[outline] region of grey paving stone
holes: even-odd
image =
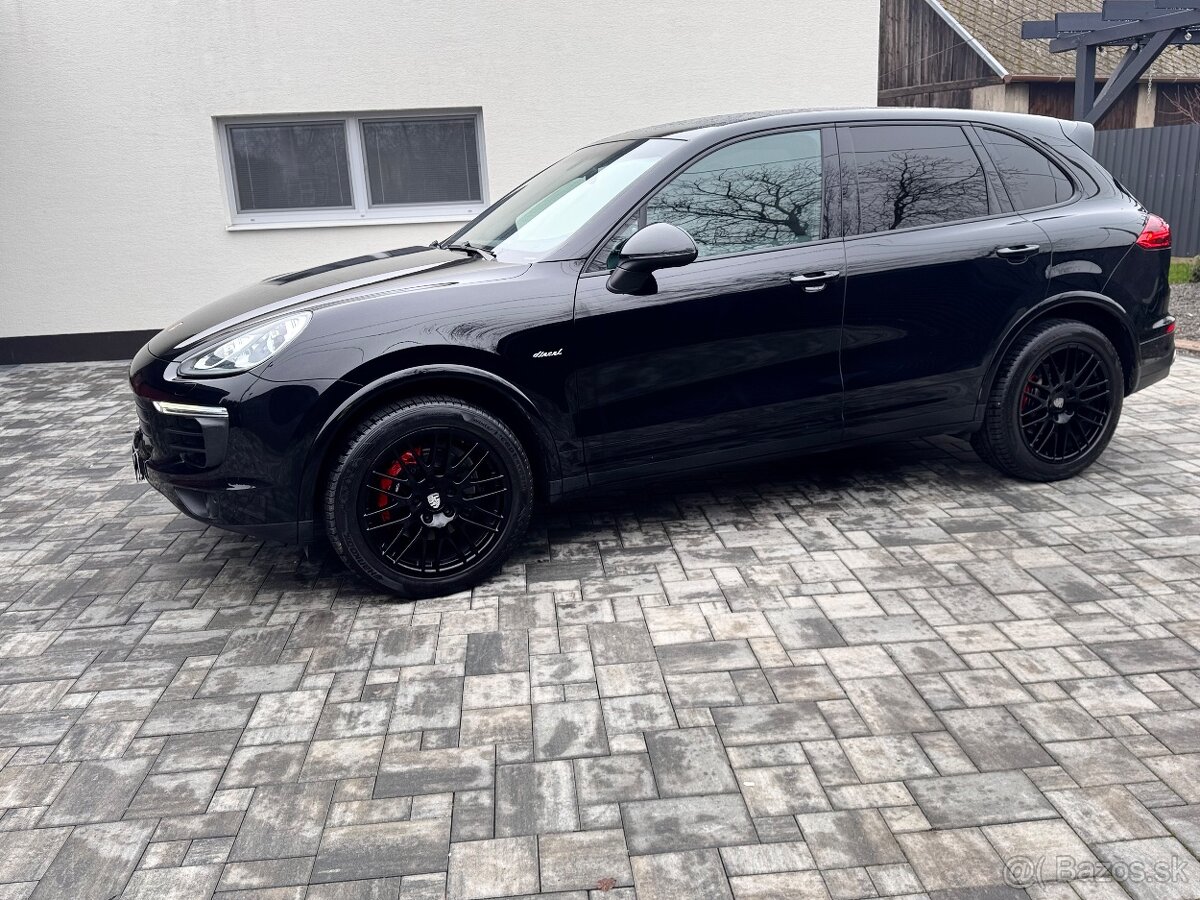
[[[496,834],[500,837],[527,835],[559,831],[572,831],[579,827],[572,763],[566,760],[498,766],[497,770],[496,795]]]
[[[1200,752],[1200,710],[1191,709],[1182,711],[1147,714],[1138,716],[1138,721],[1152,734],[1174,753],[1185,753]]]
[[[697,900],[733,900],[733,896],[717,850],[698,850],[689,852],[674,852],[634,857],[631,864],[638,900],[681,900],[685,897]]]
[[[218,699],[165,701],[156,705],[143,724],[139,734],[143,736],[157,736],[242,728],[246,726],[255,708],[256,700],[252,697],[242,697],[228,700]]]
[[[251,787],[255,785],[292,782],[298,779],[307,751],[304,743],[241,747],[233,753],[220,785],[223,789]]]
[[[1056,817],[1055,810],[1024,773],[1018,772],[977,774],[913,780],[907,785],[928,820],[937,828],[952,829],[975,825],[994,824]]]
[[[153,762],[152,758],[144,757],[125,760],[106,760],[81,763],[39,822],[41,826],[72,825],[116,820],[120,819],[147,775]]]
[[[873,734],[885,734],[915,731],[931,731],[940,729],[941,724],[930,708],[908,681],[899,675],[891,677],[863,678],[846,682],[843,686],[848,697]]]
[[[155,827],[152,821],[130,821],[82,825],[75,827],[31,894],[33,900],[59,900],[70,897],[74,900],[109,900],[122,892]]]
[[[585,805],[654,798],[658,796],[653,771],[647,754],[623,754],[599,757],[575,759],[575,780],[580,803]]]
[[[56,744],[65,736],[75,721],[76,713],[69,711],[49,711],[47,712],[32,712],[0,715],[0,746],[14,746],[24,744]]]
[[[534,709],[534,739],[536,756],[540,759],[550,759],[604,755],[609,751],[600,701],[585,700],[572,702],[554,703],[538,703]]]
[[[1093,651],[1121,674],[1138,674],[1200,668],[1200,651],[1175,637],[1134,641],[1124,641],[1112,643],[1097,643],[1092,645]]]
[[[1102,738],[1109,735],[1105,728],[1073,700],[1060,700],[1012,705],[1010,711],[1029,733],[1040,742]]]
[[[598,889],[605,893],[615,887],[632,885],[633,881],[624,834],[620,828],[563,834],[544,834],[539,839],[540,884],[542,892]]]
[[[761,743],[775,743],[799,740],[818,740],[833,737],[814,702],[793,702],[713,709],[712,714],[725,746],[742,746]]]
[[[510,672],[529,671],[528,632],[522,628],[503,631],[471,633],[468,637],[465,674],[469,676]],[[436,627],[432,633],[438,633]],[[377,652],[377,666],[379,657]]]
[[[948,731],[981,771],[992,771],[1053,765],[1054,760],[1021,726],[1004,707],[984,707],[975,709],[945,710],[939,714]]]
[[[396,666],[415,666],[431,664],[435,659],[439,630],[436,625],[420,625],[383,630],[380,634],[377,642],[373,661],[375,666],[385,667]]]
[[[147,776],[126,811],[126,817],[168,816],[198,814],[207,810],[222,774],[220,769],[192,772],[181,772]]]
[[[379,774],[376,779],[374,795],[378,797],[390,797],[437,793],[460,790],[492,788],[495,750],[488,746],[404,752],[391,752],[385,747]]]
[[[757,836],[743,801],[736,793],[712,796],[677,798],[628,802],[622,805],[625,833],[630,852],[635,855],[741,844],[757,840]]]
[[[620,622],[616,623],[595,623],[588,626],[588,631],[593,659],[596,665],[604,665],[648,661],[656,659],[655,651],[646,627],[643,623]]]
[[[660,795],[664,797],[712,794],[738,791],[738,785],[728,761],[720,736],[715,728],[705,727],[689,729],[652,731],[646,734],[646,743]]]
[[[393,714],[389,730],[393,732],[414,731],[443,728],[453,728],[458,725],[462,707],[463,678],[459,677],[406,679],[398,685]]]
[[[1096,843],[1162,836],[1166,833],[1161,824],[1123,785],[1106,786],[1046,792],[1046,796],[1085,841]]]
[[[70,827],[28,829],[0,832],[0,885],[21,882],[36,882],[42,877],[72,831]]]
[[[122,900],[162,900],[167,897],[173,900],[207,900],[216,887],[222,871],[220,865],[190,865],[185,867],[138,870],[132,875],[124,892],[121,896]]]
[[[1153,780],[1155,776],[1117,739],[1096,739],[1077,741],[1053,742],[1046,744],[1047,749],[1070,776],[1082,787],[1108,784],[1125,784]]]
[[[969,897],[983,899],[984,895],[978,889],[988,886],[1006,886],[1006,865],[979,829],[956,829],[952,830],[916,832],[901,834],[896,838],[926,889],[931,892],[959,889],[969,889],[962,895],[962,900]]]
[[[759,665],[746,640],[731,640],[672,644],[657,648],[657,655],[662,672],[667,675],[755,668]]]
[[[510,837],[491,840],[456,844],[450,861],[447,889],[448,900],[480,900],[537,893],[539,889],[537,839],[533,837]]]
[[[267,785],[256,789],[229,857],[231,861],[310,856],[316,853],[321,840],[321,834],[333,792],[333,784],[327,782],[290,785]]]
[[[746,804],[752,816],[761,817],[785,816],[828,809],[829,803],[812,768],[805,765],[787,765],[779,766],[739,769],[737,775],[738,783]]]
[[[905,862],[905,857],[883,818],[874,809],[802,814],[798,819],[804,839],[816,862],[822,869],[858,866],[876,866]]]
[[[416,820],[325,828],[310,879],[315,883],[361,880],[442,871],[446,870],[450,836],[450,822],[445,819]]]
[[[1111,867],[1116,878],[1135,900],[1196,900],[1200,895],[1200,871],[1196,868],[1194,858],[1178,840],[1172,837],[1103,843],[1096,846],[1097,855]]]

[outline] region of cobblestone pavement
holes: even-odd
[[[524,552],[474,595],[403,604],[372,594],[329,559],[197,526],[131,477],[127,448],[134,417],[117,364],[17,367],[0,374],[0,898],[260,898],[264,900],[416,900],[554,894],[564,900],[933,896],[937,898],[1200,898],[1200,423],[1200,361],[1180,359],[1172,379],[1130,399],[1113,447],[1085,476],[1050,487],[998,477],[956,439],[901,443],[626,496],[595,499],[537,517]]]

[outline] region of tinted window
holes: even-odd
[[[363,121],[361,125],[371,204],[376,205],[477,201],[481,200],[480,171],[475,117],[448,119],[400,119]]]
[[[985,129],[979,129],[1014,207],[1018,211],[1053,205],[1069,199],[1075,191],[1073,185],[1063,172],[1042,153],[1023,141],[1009,135]]]
[[[302,209],[349,206],[353,204],[347,160],[345,125],[341,121],[287,124],[235,125],[228,127],[239,211]]]
[[[821,238],[822,219],[822,174],[821,141],[819,130],[768,135],[738,142],[707,155],[670,182],[625,224],[598,259],[612,268],[620,245],[637,229],[658,222],[670,222],[687,232],[695,240],[701,257],[800,244]]]
[[[860,233],[868,233],[949,222],[988,215],[989,207],[986,180],[980,161],[960,127],[931,126],[877,126],[852,128],[852,136],[859,191]]]

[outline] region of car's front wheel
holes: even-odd
[[[427,396],[397,402],[369,416],[355,428],[330,470],[325,498],[325,523],[333,548],[348,567],[380,587],[410,599],[448,594],[472,587],[498,568],[521,540],[529,523],[533,496],[532,472],[526,452],[510,428],[490,413],[453,397]]]
[[[1071,477],[1091,465],[1106,448],[1118,423],[1123,401],[1123,372],[1119,357],[1107,337],[1097,329],[1077,321],[1055,320],[1037,324],[1021,336],[1005,355],[989,397],[982,429],[971,438],[974,447],[984,461],[1012,476],[1035,481],[1053,481]]]

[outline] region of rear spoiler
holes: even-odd
[[[1090,155],[1093,153],[1095,130],[1092,124],[1084,122],[1059,120],[1064,134],[1069,140]]]

